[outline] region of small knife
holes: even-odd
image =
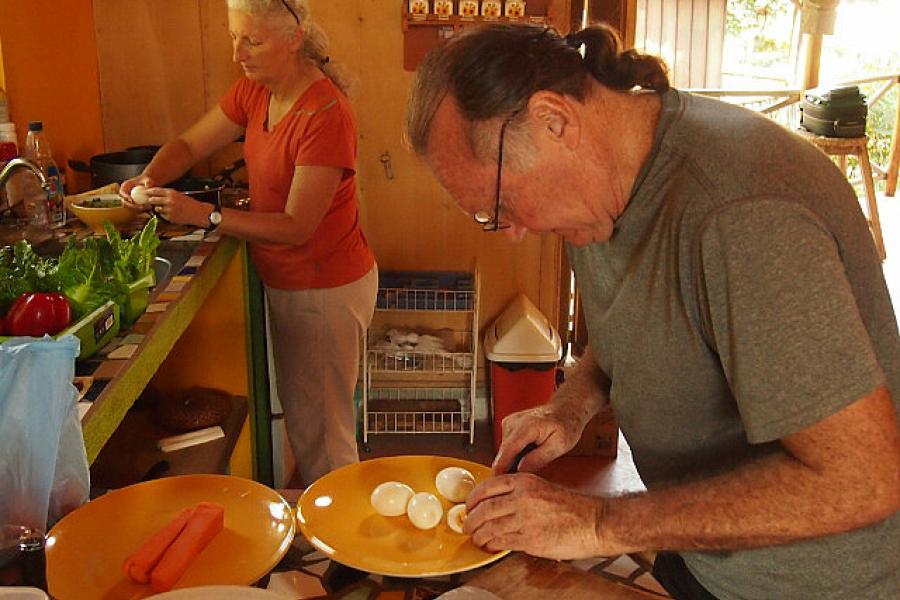
[[[526,455],[537,448],[538,444],[534,442],[530,442],[521,450],[517,453],[506,472],[508,474],[518,473],[519,464]]]

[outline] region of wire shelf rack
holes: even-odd
[[[363,361],[362,425],[364,449],[369,452],[369,435],[391,433],[415,434],[460,433],[467,435],[467,449],[474,445],[474,405],[476,378],[478,311],[477,299],[478,273],[475,267],[472,272],[386,272],[381,274],[376,304],[376,318],[367,334],[367,346]],[[439,329],[421,333],[388,328],[389,311],[443,313],[446,317],[437,317]],[[400,318],[410,327],[422,327],[421,318]]]
[[[383,288],[379,290],[376,306],[379,310],[417,311],[471,311],[475,301],[475,292],[463,290],[431,289],[391,288]]]

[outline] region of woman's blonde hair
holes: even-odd
[[[274,17],[285,23],[286,30],[292,33],[298,24],[304,35],[304,41],[300,51],[301,57],[315,63],[335,84],[346,95],[352,86],[353,78],[345,67],[332,61],[328,54],[329,40],[323,29],[311,18],[308,0],[227,0],[228,9],[241,11],[256,16]]]

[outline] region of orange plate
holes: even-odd
[[[301,531],[312,544],[335,560],[349,566],[373,573],[398,577],[425,577],[445,575],[469,570],[497,560],[509,552],[490,554],[476,547],[467,536],[453,532],[446,524],[446,511],[453,505],[437,493],[434,481],[438,471],[449,466],[458,466],[468,469],[479,483],[492,475],[489,468],[470,461],[438,456],[396,456],[369,460],[341,468],[322,477],[306,490],[299,500],[297,513]],[[407,484],[417,492],[428,491],[441,498],[445,513],[444,519],[435,529],[424,531],[415,528],[406,516],[386,517],[376,514],[370,503],[371,492],[379,484],[386,481],[399,481]]]
[[[295,533],[294,517],[290,506],[276,491],[250,480],[224,475],[188,475],[152,480],[112,491],[82,506],[59,521],[49,532],[47,544],[48,581],[51,595],[58,600],[128,600],[144,598],[152,594],[151,586],[134,584],[123,573],[121,566],[126,557],[146,539],[176,516],[183,509],[203,501],[219,503],[225,508],[225,527],[196,559],[177,584],[176,588],[206,585],[248,585],[260,579],[274,567],[287,551]]]

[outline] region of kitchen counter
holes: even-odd
[[[195,242],[192,253],[185,259],[183,268],[175,266],[177,270],[153,290],[147,312],[128,330],[120,332],[119,336],[96,357],[77,363],[76,374],[88,378],[89,385],[79,407],[88,461],[92,463],[173,348],[175,344],[191,323],[239,249],[240,243],[232,238],[218,236],[214,234],[201,242]],[[164,245],[188,243],[165,241]]]

